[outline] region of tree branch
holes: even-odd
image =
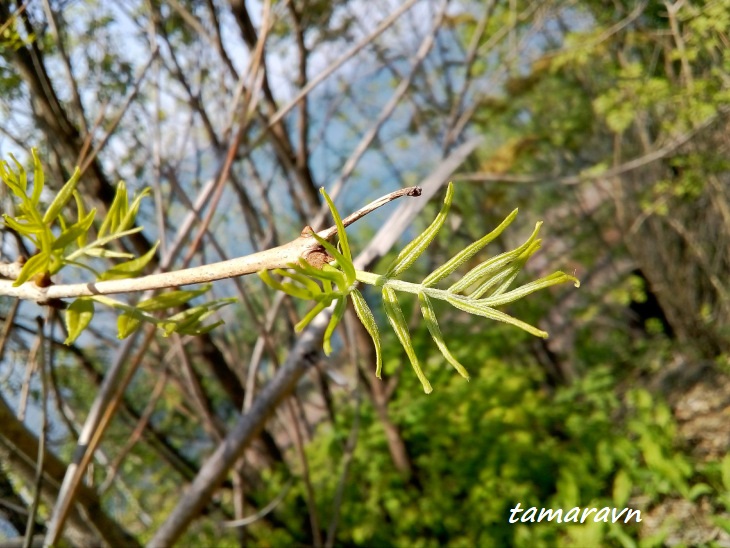
[[[59,299],[112,294],[161,289],[215,281],[255,273],[261,270],[284,268],[302,258],[308,261],[310,255],[321,247],[313,237],[310,227],[306,227],[298,238],[281,246],[233,259],[171,272],[163,272],[137,278],[73,284],[52,285],[48,287],[41,287],[32,282],[27,282],[14,288],[12,280],[0,280],[0,294],[43,303],[53,299]],[[347,217],[343,222],[347,226],[385,204],[403,196],[419,197],[422,191],[417,187],[409,187],[388,194],[369,204]],[[336,225],[316,233],[322,238],[331,239],[337,232]],[[13,273],[13,263],[0,268],[1,273]]]

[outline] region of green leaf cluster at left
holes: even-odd
[[[154,257],[157,249],[157,243],[139,258],[128,252],[109,248],[112,242],[141,231],[142,227],[134,224],[143,199],[151,193],[147,188],[130,201],[125,183],[120,181],[108,212],[97,230],[95,238],[90,239],[97,209],[87,211],[76,187],[82,173],[78,168],[57,193],[48,206],[44,208],[42,202],[45,186],[45,175],[36,148],[31,150],[33,162],[33,181],[31,190],[25,168],[14,156],[10,155],[13,165],[6,161],[0,161],[0,177],[16,199],[17,215],[3,214],[4,225],[29,240],[35,248],[35,254],[25,261],[13,285],[19,286],[32,280],[43,287],[52,284],[51,277],[67,266],[77,267],[93,273],[97,281],[130,278],[140,275]],[[94,314],[94,301],[122,311],[118,324],[118,337],[124,338],[134,332],[142,322],[154,323],[166,333],[198,334],[208,331],[222,322],[204,326],[201,322],[231,299],[220,299],[187,309],[168,318],[159,318],[153,314],[169,308],[181,307],[210,288],[206,286],[196,291],[174,291],[155,296],[134,306],[103,296],[81,297],[69,305],[65,312],[66,325],[69,333],[66,344],[73,342],[91,322]],[[77,214],[72,218],[68,216],[67,208],[73,198]],[[105,264],[106,268],[99,270],[99,264]]]
[[[156,246],[143,256],[136,258],[130,253],[107,249],[108,244],[115,240],[141,231],[143,227],[135,227],[134,222],[143,198],[150,193],[147,188],[130,203],[125,183],[121,180],[108,213],[97,233],[97,238],[88,243],[88,235],[95,219],[96,208],[87,212],[76,187],[81,174],[78,168],[58,192],[47,208],[43,210],[41,200],[45,185],[44,172],[36,148],[32,150],[34,181],[29,195],[27,172],[12,154],[15,170],[5,161],[0,161],[0,175],[4,183],[18,199],[18,215],[3,214],[4,224],[21,236],[30,239],[37,252],[25,262],[14,285],[18,286],[30,280],[55,275],[65,266],[72,265],[92,271],[98,280],[132,277],[138,275],[154,256]],[[99,272],[83,259],[93,258],[126,259],[125,262],[115,264],[107,270]],[[63,212],[73,197],[76,205],[76,218],[68,218]]]

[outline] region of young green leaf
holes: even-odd
[[[330,197],[325,190],[324,187],[320,187],[320,193],[324,196],[336,225],[340,245],[342,249],[342,253],[347,260],[346,262],[352,262],[351,252],[344,225],[338,211]]]
[[[43,223],[49,226],[60,214],[62,209],[71,198],[77,185],[81,175],[79,168],[77,167],[69,180],[65,183],[49,206],[43,218]]]
[[[115,196],[111,204],[99,230],[98,236],[101,240],[107,233],[114,234],[119,231],[117,229],[128,208],[128,195],[125,182],[121,180],[117,186]]]
[[[534,243],[542,223],[538,222],[532,234],[522,245],[515,249],[501,254],[486,261],[475,267],[471,270],[461,279],[452,285],[448,291],[454,293],[461,293],[484,278],[487,278],[497,273],[516,259]]]
[[[212,315],[219,309],[236,300],[235,298],[223,298],[186,309],[162,321],[166,337],[175,332],[185,334],[190,334],[195,332],[200,328],[203,321]]]
[[[24,201],[27,200],[27,174],[23,166],[15,157],[11,152],[9,155],[10,157],[16,165],[17,169],[18,169],[17,174],[15,181],[19,189],[22,191],[23,195]]]
[[[65,323],[68,335],[63,344],[70,345],[75,341],[92,320],[94,313],[94,305],[92,300],[87,298],[82,297],[75,300],[64,312]]]
[[[507,290],[527,261],[541,246],[541,240],[536,240],[521,254],[513,261],[508,264],[500,271],[490,276],[479,285],[469,296],[472,299],[479,299],[494,287],[497,288],[492,292],[490,296],[495,296],[500,295]]]
[[[135,198],[131,204],[127,206],[126,197],[119,214],[123,214],[118,224],[115,228],[115,232],[126,230],[133,225],[140,206],[143,199],[151,194],[151,190],[148,188],[144,188]]]
[[[429,297],[422,292],[419,292],[418,296],[421,307],[422,314],[431,336],[446,360],[457,370],[462,377],[469,380],[469,376],[467,371],[449,351],[444,341]]]
[[[50,254],[47,252],[40,252],[26,261],[13,284],[16,287],[21,285],[36,275],[48,271],[50,260]]]
[[[290,264],[289,267],[302,274],[310,276],[323,281],[327,280],[328,281],[336,284],[340,289],[342,291],[346,293],[347,288],[351,285],[347,282],[346,276],[343,272],[329,265],[323,265],[322,269],[316,269],[300,257],[299,263]],[[325,293],[329,293],[330,289],[325,289]]]
[[[371,310],[361,293],[355,288],[350,293],[357,316],[369,334],[373,341],[375,349],[376,359],[376,377],[381,379],[382,365],[382,353],[380,339],[377,324]]]
[[[197,336],[202,335],[208,333],[219,326],[225,324],[224,320],[219,320],[211,324],[201,325],[200,324],[193,326],[177,330],[181,335],[186,335]]]
[[[446,293],[446,300],[455,307],[468,313],[484,317],[513,325],[522,329],[533,335],[543,338],[549,337],[547,333],[502,312],[486,306],[479,304],[479,301],[473,301],[468,298]]]
[[[112,268],[104,272],[98,279],[102,280],[121,279],[135,277],[143,270],[155,255],[159,242],[157,242],[145,254],[141,256],[115,266]]]
[[[331,304],[333,298],[331,297],[327,300],[323,300],[319,302],[295,325],[295,332],[300,333],[314,318],[314,317]]]
[[[262,269],[258,274],[265,283],[274,289],[281,291],[291,296],[305,300],[310,300],[314,298],[315,294],[307,288],[301,286],[293,283],[281,282],[272,278],[268,271]],[[276,269],[274,272],[282,276],[289,276],[289,273],[280,269]]]
[[[469,298],[476,300],[480,298],[493,287],[497,286],[490,296],[501,294],[509,287],[525,263],[518,260],[509,265],[501,271],[488,278],[469,295]]]
[[[84,237],[87,233],[93,222],[95,216],[96,210],[92,209],[86,216],[64,230],[53,242],[52,249],[57,250],[62,250],[64,249],[75,241],[78,242],[80,238]]]
[[[99,258],[110,259],[132,259],[135,257],[133,253],[118,251],[95,247],[89,247],[83,251],[83,255]],[[74,252],[65,258],[68,263],[74,262],[70,257],[77,257],[81,254]]]
[[[153,297],[139,302],[136,306],[138,309],[148,312],[160,310],[164,310],[181,306],[187,303],[191,300],[207,292],[212,286],[210,283],[194,290],[176,290],[162,293]]]
[[[324,334],[323,343],[324,354],[328,356],[332,353],[331,338],[337,326],[343,317],[346,310],[346,297],[340,297],[336,302],[334,311],[331,316],[327,327]]]
[[[491,232],[480,239],[474,242],[466,248],[458,253],[443,265],[435,270],[422,281],[423,285],[427,287],[431,287],[455,271],[460,266],[466,262],[477,253],[502,233],[512,222],[518,213],[518,209],[514,209],[510,214],[500,225]]]
[[[4,223],[13,230],[26,237],[33,238],[46,232],[50,232],[45,225],[40,225],[32,221],[26,221],[21,218],[14,218],[6,214],[3,214]],[[36,239],[33,243],[37,243]]]
[[[285,271],[281,269],[275,269],[274,272],[280,275],[286,275],[294,281],[302,286],[314,296],[321,294],[322,290],[318,284],[308,276],[302,274],[294,270]]]
[[[124,312],[118,318],[117,323],[118,333],[117,337],[120,339],[125,339],[137,330],[141,326],[141,321],[130,313]]]
[[[22,187],[18,178],[18,175],[12,170],[7,162],[3,160],[4,161],[0,161],[0,176],[5,184],[11,191],[14,195],[22,201],[26,201],[27,199],[25,187]],[[9,156],[14,159],[12,155]]]
[[[105,250],[100,252],[99,249],[108,243],[116,239],[134,234],[143,230],[143,227],[139,226],[134,228],[120,232],[101,237],[72,253],[66,258],[69,260],[73,260],[83,255],[94,256],[112,256],[107,254],[105,254]]]
[[[442,208],[436,218],[428,228],[410,242],[399,254],[389,267],[385,277],[396,277],[412,265],[415,261],[425,250],[433,240],[444,223],[452,201],[453,195],[453,183],[449,182],[446,194]]]
[[[77,209],[77,218],[79,223],[87,216],[85,212],[85,207],[82,199],[80,194],[76,190],[73,194],[76,203]],[[78,237],[77,242],[77,246],[81,248],[85,246],[88,238],[88,233],[83,233]],[[92,220],[95,216],[96,212],[96,208],[93,208],[90,213],[93,212]]]
[[[577,288],[581,283],[574,277],[558,271],[503,294],[490,297],[479,300],[480,305],[495,307],[513,302],[539,290],[555,285],[571,281],[573,281]]]
[[[384,308],[389,321],[406,353],[417,376],[423,387],[425,393],[432,393],[432,388],[428,380],[425,376],[421,368],[412,343],[406,321],[399,305],[395,291],[390,286],[383,286],[382,295]]]
[[[34,207],[38,207],[45,181],[43,168],[39,158],[37,149],[34,146],[31,151],[34,167],[34,171],[33,192],[31,198],[31,203]]]

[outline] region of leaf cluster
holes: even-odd
[[[357,315],[373,339],[376,353],[376,376],[381,377],[382,355],[379,333],[374,317],[361,293],[356,288],[357,282],[374,285],[381,288],[384,311],[414,370],[426,393],[430,393],[432,388],[421,367],[397,295],[399,291],[417,295],[424,320],[433,339],[445,359],[465,378],[469,378],[467,371],[447,348],[435,315],[432,299],[442,300],[467,313],[514,325],[536,336],[547,337],[546,333],[495,308],[516,301],[538,290],[569,281],[579,286],[577,279],[562,272],[557,272],[510,290],[516,277],[527,261],[540,247],[541,240],[537,238],[541,224],[537,224],[532,234],[524,243],[516,248],[483,261],[446,289],[438,289],[435,285],[449,276],[502,233],[518,214],[516,209],[494,230],[465,248],[432,272],[420,284],[401,281],[400,276],[409,269],[442,229],[453,199],[454,185],[449,183],[442,208],[430,226],[408,244],[392,262],[383,276],[356,270],[352,261],[350,248],[341,218],[329,196],[321,189],[336,223],[340,250],[318,236],[313,235],[333,260],[319,270],[302,260],[297,264],[290,264],[290,270],[278,269],[275,273],[292,281],[286,282],[275,280],[265,270],[258,273],[268,285],[298,298],[315,300],[317,304],[295,327],[300,331],[325,307],[336,301],[335,309],[325,333],[324,342],[325,354],[331,353],[331,337],[345,310],[347,296],[350,295]]]
[[[31,150],[33,162],[33,181],[30,189],[27,171],[12,154],[13,167],[8,161],[0,161],[0,177],[16,199],[17,215],[3,214],[4,225],[31,242],[35,249],[35,254],[25,261],[13,285],[18,286],[31,280],[42,286],[51,285],[51,278],[65,267],[74,267],[92,272],[97,281],[130,278],[140,275],[156,254],[158,242],[139,258],[129,252],[112,249],[110,244],[143,230],[134,224],[142,201],[151,192],[147,188],[130,200],[125,183],[120,181],[108,212],[96,231],[96,237],[89,242],[97,212],[95,208],[87,211],[76,188],[82,172],[77,168],[46,208],[42,203],[45,187],[45,176],[37,150]],[[197,334],[209,331],[222,322],[204,326],[200,323],[231,299],[220,299],[190,308],[162,320],[153,314],[167,309],[180,307],[210,289],[209,285],[194,291],[173,291],[159,295],[132,306],[105,296],[81,297],[69,305],[64,314],[68,331],[67,345],[72,343],[89,324],[93,317],[95,302],[116,308],[122,312],[118,320],[118,336],[123,339],[134,332],[142,322],[152,323],[163,329],[166,335],[175,332],[186,334]],[[76,214],[73,219],[66,214],[72,198],[76,206]],[[107,267],[99,271],[99,259]]]

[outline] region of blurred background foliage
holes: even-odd
[[[272,117],[300,89],[401,5],[387,0],[322,2],[164,1],[110,3],[44,0],[0,5],[0,152],[19,155],[38,144],[48,167],[47,186],[63,182],[76,164],[84,166],[84,196],[103,210],[113,197],[111,182],[123,177],[132,190],[151,185],[157,205],[140,212],[145,235],[131,244],[141,254],[158,238],[164,255],[199,192],[220,174],[227,153],[234,158],[219,205],[199,247],[187,244],[195,265],[282,243],[296,236],[320,208],[317,187],[345,183],[337,205],[344,214],[386,191],[419,182],[468,137],[481,136],[484,141],[453,176],[457,191],[447,226],[414,268],[417,279],[498,224],[511,209],[520,206],[519,229],[490,245],[491,255],[511,247],[542,218],[544,244],[525,276],[575,270],[582,288],[554,288],[511,306],[508,312],[551,333],[547,341],[440,306],[436,309],[446,342],[471,375],[470,383],[456,375],[435,349],[414,300],[401,299],[413,341],[435,392],[425,397],[396,339],[373,305],[383,338],[384,381],[375,380],[372,344],[355,322],[345,322],[330,358],[322,357],[274,415],[182,539],[185,545],[506,546],[726,546],[730,544],[730,284],[730,1],[420,1],[278,122]],[[152,536],[245,405],[245,388],[259,392],[285,359],[306,305],[277,297],[255,279],[217,284],[216,296],[240,296],[241,305],[224,313],[227,324],[206,337],[136,343],[144,358],[89,472],[87,482],[111,523],[143,544]],[[33,478],[12,456],[39,433],[38,379],[26,371],[40,309],[0,297],[3,328],[0,375],[0,418],[20,422],[0,432],[0,537],[23,535]],[[103,375],[119,350],[110,319],[95,319],[91,332],[66,349],[59,325],[50,334],[50,450],[66,463]],[[628,507],[642,510],[642,523],[508,523],[509,511],[519,502],[523,508]],[[348,229],[356,254],[391,211],[378,212]],[[261,58],[266,70],[252,71],[262,19],[269,6],[272,25]],[[1,236],[4,261],[31,252],[6,229]],[[81,521],[70,523],[69,542],[80,544],[100,536]],[[222,522],[257,514],[273,500],[279,503],[244,528],[228,528]],[[406,237],[427,226],[440,205],[433,200]],[[49,509],[42,506],[33,530],[42,535]],[[366,152],[348,167],[359,142]]]

